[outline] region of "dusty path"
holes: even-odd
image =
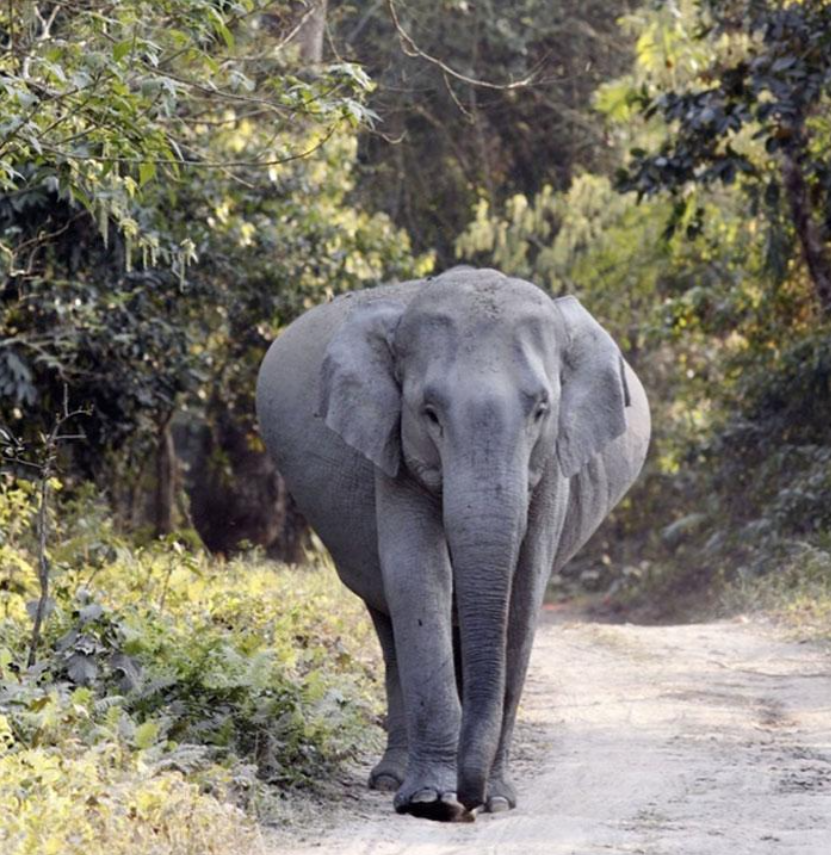
[[[827,855],[831,852],[831,654],[815,647],[778,641],[762,628],[732,623],[668,627],[611,626],[586,623],[556,623],[546,620],[539,632],[523,706],[516,776],[521,800],[520,808],[504,815],[481,815],[473,825],[443,825],[393,814],[389,796],[362,792],[351,817],[328,831],[279,846],[280,853],[324,852],[328,855],[446,855],[471,852],[480,855],[591,855],[595,853],[644,853],[648,855]]]

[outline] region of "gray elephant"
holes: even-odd
[[[261,367],[256,395],[261,433],[300,508],[331,553],[342,581],[366,602],[384,654],[388,705],[388,747],[370,777],[370,787],[395,791],[395,810],[439,820],[464,820],[475,807],[495,812],[516,806],[516,794],[508,772],[511,739],[537,621],[548,580],[589,537],[637,477],[646,455],[650,432],[649,408],[643,388],[611,338],[573,296],[553,300],[532,284],[488,269],[454,268],[437,277],[347,294],[302,315],[272,345]]]

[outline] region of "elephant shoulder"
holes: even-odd
[[[306,364],[317,370],[328,342],[354,309],[362,305],[376,300],[393,299],[409,302],[422,284],[421,279],[406,282],[347,292],[307,310],[291,323],[279,334],[270,347],[263,362],[259,379],[267,381],[284,373],[285,360],[291,360],[291,355],[297,352]],[[315,355],[320,355],[320,361],[315,361]]]
[[[276,360],[288,358],[289,352],[301,351],[304,360],[316,369],[314,355],[319,354],[321,360],[329,341],[338,329],[355,309],[367,303],[382,300],[395,300],[408,303],[424,284],[424,280],[413,280],[404,282],[347,292],[339,295],[304,312],[280,333],[271,346],[263,363],[261,375],[271,376],[276,367]]]

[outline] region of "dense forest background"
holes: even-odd
[[[157,536],[190,527],[210,550],[226,554],[256,544],[278,559],[301,561],[308,536],[258,439],[252,409],[255,373],[268,342],[301,311],[337,292],[430,273],[464,260],[529,278],[556,294],[575,293],[611,328],[648,387],[655,407],[656,440],[648,473],[607,532],[607,542],[586,569],[602,588],[645,572],[689,575],[699,589],[715,575],[764,572],[793,550],[825,550],[831,499],[828,463],[831,279],[826,234],[831,223],[828,103],[831,11],[825,3],[732,2],[616,3],[575,2],[309,3],[222,2],[102,3],[16,3],[0,13],[4,44],[0,157],[0,265],[1,291],[0,408],[8,460],[37,456],[64,399],[89,412],[74,421],[83,438],[61,448],[61,476],[68,495],[91,489],[110,506],[121,531]]]
[[[611,330],[647,388],[653,408],[654,444],[642,480],[553,591],[602,593],[608,606],[656,618],[779,596],[827,630],[831,563],[831,5],[823,0],[515,0],[282,0],[46,0],[0,4],[0,610],[5,634],[25,649],[30,630],[23,603],[45,635],[31,644],[30,665],[42,654],[72,691],[101,689],[71,703],[92,708],[119,681],[126,693],[138,679],[137,660],[178,650],[178,681],[122,708],[143,751],[174,731],[180,741],[203,742],[206,727],[191,703],[205,668],[169,625],[139,614],[143,577],[157,600],[182,616],[195,593],[177,577],[179,565],[217,580],[224,597],[233,579],[248,607],[264,595],[260,577],[230,560],[254,548],[284,562],[303,563],[317,548],[258,438],[252,405],[256,373],[269,342],[302,311],[341,292],[431,274],[461,262],[493,267],[531,280],[555,295],[574,294]],[[265,748],[246,730],[261,712],[263,677],[246,672],[231,703],[233,725],[214,722],[242,758],[254,755],[275,781],[313,773],[323,736],[301,724],[309,695],[291,696],[297,728]],[[104,609],[78,581],[85,568],[124,592],[131,620]],[[331,631],[300,610],[282,630],[311,639]],[[311,640],[303,678],[317,680],[326,651]],[[140,731],[175,694],[178,719]],[[14,643],[0,644],[0,675],[11,673]],[[31,717],[44,716],[39,691],[30,686]],[[20,740],[32,721],[8,725]],[[210,564],[205,551],[230,559],[227,565]]]

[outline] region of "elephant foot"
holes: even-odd
[[[388,792],[396,792],[404,781],[408,756],[407,748],[388,748],[381,759],[372,770],[369,777],[368,785],[370,789]]]
[[[458,801],[456,791],[456,771],[454,767],[446,769],[431,769],[419,774],[409,774],[395,796],[394,805],[397,812],[403,814],[410,814],[416,817],[445,822],[469,822],[474,820],[474,814],[470,812]]]
[[[517,803],[517,796],[515,787],[507,776],[503,774],[493,774],[489,780],[487,796],[485,806],[485,811],[492,813],[507,811],[516,807]]]

